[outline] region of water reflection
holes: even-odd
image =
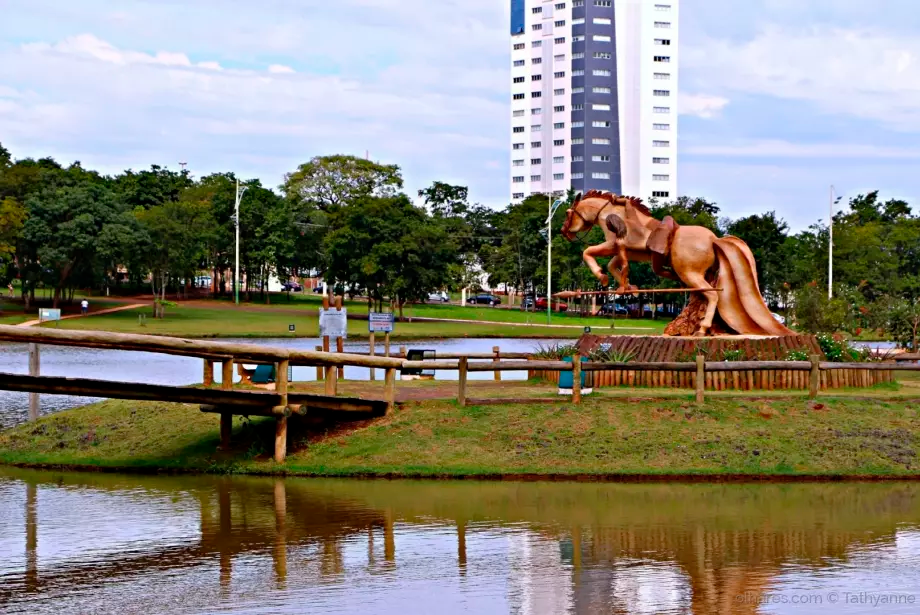
[[[241,612],[510,613],[653,613],[864,612],[866,604],[829,603],[829,593],[920,596],[920,484],[719,485],[426,482],[183,477],[123,477],[4,470],[0,476],[0,607],[5,612],[186,612],[228,610]],[[915,612],[917,600],[884,607],[886,612]],[[782,604],[795,596],[822,604]]]

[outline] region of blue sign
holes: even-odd
[[[368,328],[369,332],[392,332],[394,327],[394,313],[380,313],[370,312],[368,320]]]
[[[61,309],[44,308],[40,308],[39,313],[39,318],[41,322],[48,321],[56,321],[61,319]]]

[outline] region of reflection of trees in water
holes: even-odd
[[[854,548],[893,543],[896,529],[905,520],[920,519],[920,484],[715,485],[641,485],[387,482],[225,478],[133,478],[22,473],[26,486],[26,569],[20,583],[0,582],[0,601],[18,589],[34,594],[53,593],[67,587],[84,587],[161,570],[191,568],[212,561],[219,561],[219,585],[227,596],[240,555],[256,553],[272,559],[273,588],[286,589],[290,574],[321,583],[347,580],[343,544],[359,537],[367,542],[367,570],[374,575],[400,569],[394,527],[442,523],[455,526],[457,575],[467,574],[466,542],[476,537],[467,528],[487,527],[522,537],[523,542],[511,546],[514,574],[508,573],[509,595],[526,612],[540,611],[539,591],[560,591],[574,612],[615,611],[648,590],[673,593],[696,612],[756,612],[757,603],[736,604],[734,596],[759,594],[771,584],[783,564],[794,561],[818,568],[845,559]],[[143,488],[155,494],[189,494],[200,503],[200,535],[196,541],[112,557],[102,564],[41,566],[35,555],[41,532],[35,511],[42,506],[38,486],[71,484],[104,492]],[[548,578],[528,577],[536,570],[551,570],[560,588],[539,587]]]

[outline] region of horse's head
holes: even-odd
[[[589,230],[592,225],[588,223],[581,214],[577,213],[577,209],[581,201],[582,193],[578,192],[573,200],[572,206],[567,209],[565,221],[562,228],[561,233],[567,240],[572,241],[574,240],[578,232]]]
[[[624,225],[622,229],[616,230],[618,236],[626,232],[628,227],[642,224],[642,219],[650,213],[647,207],[638,199],[633,197],[616,195],[608,192],[590,191],[582,197],[581,192],[577,195],[571,208],[567,210],[565,223],[562,230],[562,235],[571,241],[575,239],[577,234],[586,232],[603,219],[607,219],[611,214],[619,216]]]

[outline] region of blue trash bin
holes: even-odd
[[[559,389],[573,389],[573,371],[561,371],[559,379]],[[582,370],[580,377],[581,388],[585,389],[585,379],[586,373]],[[570,356],[563,358],[563,361],[571,363],[574,358]],[[587,362],[587,357],[581,357],[581,362],[583,363]]]

